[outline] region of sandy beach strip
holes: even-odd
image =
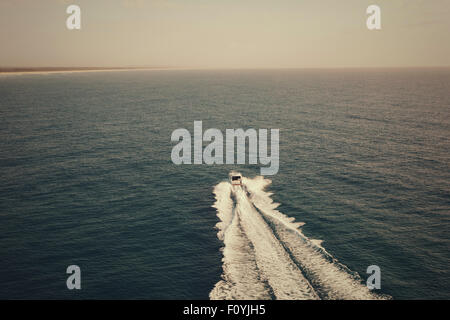
[[[9,75],[31,75],[48,74],[71,73],[94,72],[113,72],[136,71],[144,71],[167,70],[175,70],[179,68],[161,67],[140,67],[132,68],[134,67],[120,68],[85,67],[75,68],[65,67],[57,68],[59,67],[37,68],[0,68],[0,76]]]

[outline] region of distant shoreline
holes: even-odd
[[[64,73],[87,72],[100,72],[123,71],[136,71],[143,70],[141,71],[150,70],[162,70],[173,69],[169,67],[0,67],[0,74],[8,75],[9,74],[37,74],[60,73]]]

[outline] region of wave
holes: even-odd
[[[224,242],[223,253],[223,273],[221,279],[210,292],[210,298],[223,300],[244,299],[384,299],[389,297],[374,293],[365,286],[358,274],[348,269],[323,248],[320,240],[309,239],[301,231],[302,224],[276,210],[279,205],[271,199],[271,193],[264,190],[272,181],[262,177],[251,178],[242,177],[243,187],[233,186],[228,182],[224,181],[213,187],[216,200],[213,206],[217,211],[217,215],[220,220],[216,225],[219,239]]]

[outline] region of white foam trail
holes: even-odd
[[[264,191],[271,181],[262,177],[251,179],[243,177],[243,187],[233,187],[227,182],[221,182],[213,189],[216,197],[215,207],[220,221],[217,225],[219,238],[224,242],[222,280],[217,283],[210,294],[210,299],[375,299],[391,298],[373,293],[363,284],[358,274],[351,271],[339,262],[321,246],[321,240],[308,239],[299,228],[302,224],[276,210],[279,204],[272,202],[271,193]]]
[[[301,271],[291,259],[286,251],[274,235],[270,228],[251,203],[243,189],[239,187],[233,187],[227,182],[222,182],[215,187],[214,192],[216,196],[215,208],[221,221],[217,225],[219,238],[224,241],[223,258],[223,271],[222,280],[218,282],[210,294],[210,299],[319,299],[309,282],[303,276]]]

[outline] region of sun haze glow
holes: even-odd
[[[450,30],[450,2],[446,0],[348,0],[344,1],[326,0],[212,0],[115,0],[74,0],[68,1],[1,0],[0,5],[0,67],[85,66],[110,67],[145,66],[164,66],[194,68],[245,68],[366,67],[441,66],[450,66],[450,42],[448,38]],[[366,26],[366,8],[374,3],[381,7],[382,30],[369,31]],[[82,30],[67,30],[65,22],[68,16],[66,9],[71,3],[81,6]]]

